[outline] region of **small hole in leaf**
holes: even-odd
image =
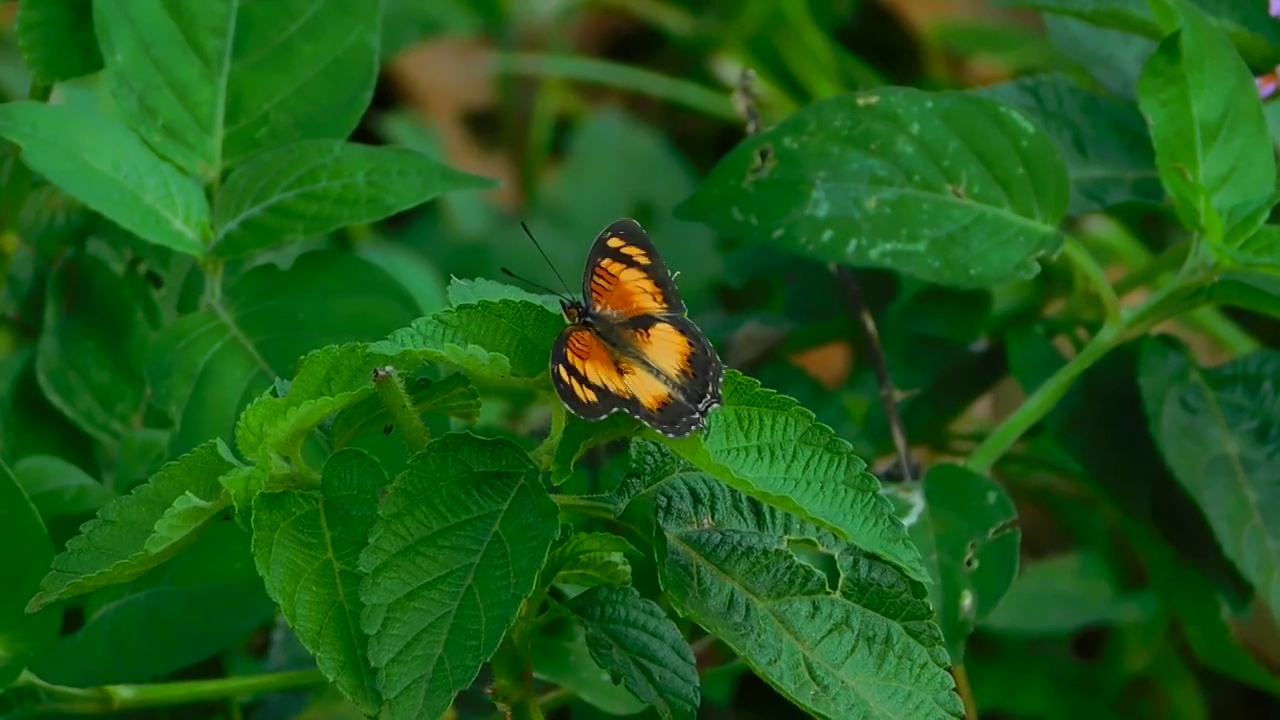
[[[815,569],[825,578],[828,590],[834,593],[838,590],[841,579],[841,574],[837,564],[835,555],[823,549],[814,539],[805,537],[787,538],[787,547],[799,561]]]

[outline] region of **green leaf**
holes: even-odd
[[[584,627],[568,615],[558,613],[539,625],[531,643],[531,651],[534,676],[572,691],[578,698],[615,716],[635,715],[649,706],[640,701],[623,686],[615,684],[609,673],[594,661],[587,647]]]
[[[1151,140],[1142,116],[1134,106],[1087,90],[1060,73],[1021,77],[999,85],[985,87],[973,92],[1017,107],[1042,126],[1053,139],[1066,164],[1072,187],[1069,215],[1078,215],[1102,210],[1130,201],[1160,202],[1166,195],[1157,174]]]
[[[1280,225],[1265,224],[1260,227],[1251,235],[1243,240],[1239,246],[1233,250],[1232,255],[1246,265],[1259,267],[1274,271],[1280,271]]]
[[[976,623],[995,609],[1013,584],[1018,571],[1020,532],[1011,526],[1017,516],[1013,503],[999,482],[955,464],[938,464],[929,468],[923,480],[923,517],[911,525],[912,538],[922,551],[936,581],[930,593],[952,662],[963,662],[966,642]]]
[[[219,257],[232,257],[261,251],[294,239],[324,234],[348,225],[371,223],[421,204],[441,194],[457,190],[494,187],[494,181],[454,169],[408,148],[364,145],[340,140],[321,139],[299,141],[254,155],[228,176],[216,199],[213,214],[215,241],[209,252]]]
[[[182,452],[210,437],[230,437],[239,413],[278,377],[289,377],[300,356],[329,344],[374,340],[408,324],[416,314],[414,299],[386,273],[357,257],[329,249],[302,255],[285,271],[273,265],[258,265],[228,284],[222,299],[211,307],[192,313],[161,329],[152,344],[147,372],[155,403],[177,420],[170,451]]]
[[[153,334],[160,323],[159,311],[149,286],[140,274],[127,271],[122,276],[101,257],[88,252],[67,257],[52,273],[47,287],[44,319],[36,360],[36,374],[50,401],[86,432],[101,441],[112,442],[141,426],[149,396],[142,367]]]
[[[440,716],[460,690],[468,686],[498,646],[533,586],[557,532],[557,509],[536,479],[536,470],[525,453],[509,440],[480,438],[466,433],[449,433],[432,441],[395,480],[381,504],[368,546],[360,557],[359,570],[366,575],[360,594],[366,606],[361,626],[369,636],[369,658],[378,673],[378,686],[395,718]]]
[[[542,570],[543,582],[588,588],[603,584],[630,585],[632,580],[632,568],[625,555],[637,552],[628,541],[620,536],[604,532],[576,532],[552,549]]]
[[[560,299],[553,295],[530,292],[519,287],[485,278],[465,279],[451,278],[446,291],[449,304],[455,306],[479,303],[483,300],[496,301],[506,300],[525,301],[537,304],[554,313],[562,314]]]
[[[1261,66],[1273,66],[1280,61],[1280,30],[1275,27],[1274,20],[1268,16],[1266,2],[1238,2],[1234,0],[1197,0],[1197,4],[1207,13],[1213,26],[1226,35],[1249,63]],[[1155,20],[1148,0],[1010,0],[1011,4],[1080,19],[1098,27],[1121,30],[1159,41],[1169,33]]]
[[[383,343],[374,344],[375,349],[388,353],[406,349],[414,351],[431,360],[455,365],[469,374],[490,380],[524,384],[548,372],[553,341],[566,324],[562,317],[533,302],[510,300],[494,301],[482,300],[472,304],[460,305],[414,321],[411,326],[395,332]]]
[[[32,671],[47,681],[77,687],[155,681],[242,645],[246,636],[267,624],[278,610],[264,590],[253,563],[248,536],[235,522],[217,522],[183,553],[128,584],[101,589],[84,597],[84,625],[73,633],[62,636],[53,648],[33,663]]]
[[[286,457],[297,457],[306,436],[332,414],[368,397],[376,400],[372,375],[376,368],[391,366],[401,373],[411,370],[421,362],[406,352],[395,355],[387,355],[371,350],[369,344],[358,343],[325,346],[303,357],[285,395],[281,396],[266,395],[256,400],[241,414],[235,429],[237,448],[245,457],[256,458],[266,449]]]
[[[357,255],[387,272],[412,294],[417,302],[419,315],[434,313],[446,306],[443,274],[429,257],[415,247],[375,235],[363,238],[353,249]]]
[[[0,134],[23,148],[23,161],[63,191],[144,240],[192,255],[202,254],[209,223],[209,208],[199,183],[158,158],[140,139],[113,118],[88,112],[86,108],[23,101],[0,104]]]
[[[1070,634],[1089,627],[1137,623],[1150,619],[1156,609],[1155,598],[1147,591],[1127,592],[1120,588],[1102,559],[1086,552],[1071,552],[1035,562],[1025,567],[1001,603],[980,623],[983,629],[997,632],[1036,635]]]
[[[666,444],[696,466],[755,498],[820,525],[861,548],[877,554],[903,569],[913,579],[929,583],[929,575],[902,522],[894,516],[890,502],[880,493],[880,482],[866,470],[866,463],[854,453],[851,446],[792,399],[762,387],[757,381],[733,370],[726,371],[722,387],[723,405],[711,413],[705,432]],[[633,444],[633,458],[639,449]]]
[[[54,518],[94,513],[117,495],[110,488],[91,477],[78,467],[60,457],[45,455],[35,455],[22,458],[13,465],[12,472],[46,523]]]
[[[103,67],[103,60],[93,33],[92,14],[92,0],[25,0],[18,4],[15,20],[17,41],[24,62],[38,83],[50,85],[56,82],[75,78],[95,72]]]
[[[1212,239],[1233,247],[1265,221],[1273,201],[1276,183],[1276,164],[1273,154],[1258,149],[1271,147],[1267,127],[1252,73],[1224,36],[1215,29],[1207,16],[1186,0],[1151,0],[1161,27],[1168,35],[1145,64],[1139,85],[1139,104],[1150,126],[1161,180],[1173,198],[1179,217],[1188,228],[1205,232]]]
[[[1149,338],[1142,352],[1140,375],[1143,402],[1152,435],[1175,478],[1199,504],[1223,550],[1275,614],[1280,616],[1280,507],[1272,490],[1280,465],[1280,352],[1258,351],[1211,369],[1198,368],[1184,349],[1168,339]]]
[[[5,688],[18,676],[32,658],[57,637],[60,624],[60,613],[50,611],[29,615],[24,610],[25,600],[38,589],[40,580],[54,556],[54,547],[36,509],[4,462],[0,459],[0,546],[8,549],[0,555],[0,576],[5,579],[5,592],[0,594],[0,689]]]
[[[693,653],[677,627],[656,603],[641,596],[635,588],[627,586],[597,585],[572,598],[566,606],[584,625],[587,645],[597,664],[623,683],[636,697],[653,707],[664,720],[696,717],[700,703],[699,680]]]
[[[1136,98],[1138,80],[1142,64],[1155,48],[1155,42],[1126,32],[1100,27],[1066,15],[1045,14],[1042,18],[1048,38],[1059,52],[1071,58],[1084,69],[1091,78],[1112,95],[1131,101]]]
[[[563,431],[555,446],[551,462],[550,475],[551,482],[556,485],[562,484],[572,476],[574,467],[584,454],[592,448],[610,441],[630,437],[636,434],[640,426],[639,421],[628,415],[621,413],[615,413],[597,421],[588,421],[571,414],[567,414]]]
[[[375,521],[379,492],[388,480],[378,460],[362,451],[347,448],[331,456],[323,469],[320,492],[292,491],[259,494],[253,502],[253,557],[270,593],[303,644],[315,657],[319,667],[365,714],[376,714],[378,702],[374,673],[367,660],[368,639],[360,629],[360,615],[364,608],[359,597],[361,576],[355,567]]]
[[[677,209],[677,215],[706,223],[722,234],[759,242],[769,242],[815,260],[894,270],[949,287],[987,287],[1036,274],[1036,258],[1061,247],[1059,229],[1070,195],[1066,169],[1050,137],[1019,110],[966,92],[927,92],[907,87],[886,87],[819,100],[745,141],[723,158],[695,193]],[[758,152],[769,147],[770,159],[756,168]]]
[[[896,568],[814,526],[738,492],[682,462],[669,468],[675,472],[652,482],[664,551],[659,569],[663,589],[674,608],[726,643],[765,681],[811,715],[833,718],[960,718],[964,711],[947,668],[948,662],[941,632],[934,624],[925,586],[903,576]],[[825,573],[796,554],[797,545],[811,550],[831,567]]]
[[[457,372],[437,381],[421,376],[407,383],[407,391],[419,413],[451,416],[469,422],[475,422],[479,416],[481,405],[479,393],[466,375]],[[375,394],[353,403],[336,415],[329,429],[330,440],[334,447],[344,447],[357,435],[375,428],[380,429],[392,420],[385,406]]]
[[[81,534],[68,541],[66,549],[54,559],[51,570],[42,580],[39,593],[31,599],[27,609],[33,612],[53,602],[76,596],[104,586],[126,582],[167,560],[192,541],[213,518],[230,504],[219,479],[235,467],[228,448],[219,440],[211,440],[163,467],[149,481],[134,488],[129,494],[115,498],[99,511],[96,518],[83,525]]]
[[[195,7],[178,0],[142,0],[124,3],[94,3],[94,21],[106,64],[106,80],[117,105],[132,127],[155,149],[191,174],[210,179],[259,150],[306,138],[345,138],[353,131],[371,99],[378,69],[379,3],[353,5],[342,0],[284,0],[269,3],[217,0]]]

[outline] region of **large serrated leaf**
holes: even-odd
[[[567,608],[584,624],[587,645],[595,661],[623,684],[639,699],[650,705],[663,720],[692,719],[696,717],[701,700],[698,674],[693,653],[677,627],[656,603],[642,596],[631,586],[598,585],[576,596],[567,603]]]
[[[1050,137],[1019,110],[973,94],[957,92],[929,92],[907,87],[888,87],[820,100],[743,142],[721,160],[697,191],[676,210],[678,215],[709,224],[724,235],[774,244],[817,260],[897,270],[920,279],[952,287],[986,287],[1033,275],[1039,270],[1035,258],[1060,248],[1058,226],[1065,214],[1070,191],[1066,169]],[[760,167],[758,153],[767,149],[769,156]]]
[[[564,318],[540,305],[526,300],[480,301],[447,309],[428,317],[418,319],[408,328],[395,332],[383,343],[375,344],[374,350],[395,352],[405,349],[416,351],[431,360],[453,364],[466,372],[491,380],[526,382],[548,372],[551,344],[564,326]]]
[[[0,104],[0,135],[23,148],[23,161],[63,191],[144,240],[188,254],[201,256],[209,226],[210,210],[200,184],[157,157],[134,133],[111,117],[91,112],[85,107],[20,101]]]
[[[1168,36],[1162,40],[1143,68],[1139,84],[1139,104],[1150,126],[1161,180],[1169,190],[1180,218],[1186,226],[1206,233],[1210,239],[1233,246],[1254,232],[1267,219],[1276,189],[1276,162],[1273,153],[1259,153],[1257,148],[1270,147],[1269,134],[1260,99],[1249,68],[1206,15],[1187,0],[1152,0],[1157,21]]]
[[[665,549],[659,569],[663,587],[673,606],[733,648],[763,679],[808,712],[823,718],[888,718],[916,720],[963,717],[963,708],[947,669],[948,660],[941,632],[933,622],[925,586],[902,575],[896,568],[821,529],[736,491],[684,463],[666,463],[667,477],[650,480]],[[830,568],[824,573],[792,551],[798,542],[825,558]]]
[[[202,528],[231,502],[219,479],[237,466],[230,459],[230,451],[221,440],[210,440],[163,467],[145,483],[103,506],[96,518],[83,525],[81,534],[68,541],[66,549],[54,559],[51,570],[40,583],[40,591],[28,604],[29,611],[35,611],[53,602],[85,593],[100,587],[130,581],[166,560],[195,539]]]
[[[133,128],[153,147],[191,174],[211,178],[258,150],[305,138],[344,138],[352,132],[371,99],[378,68],[380,2],[352,4],[343,0],[280,0],[268,3],[216,0],[195,6],[180,0],[131,0],[130,2],[94,2],[94,24],[106,63],[106,81],[118,106]]]
[[[363,145],[339,140],[323,139],[300,141],[254,155],[228,177],[217,196],[213,212],[215,239],[210,251],[214,256],[231,257],[265,250],[289,240],[324,234],[347,225],[371,223],[425,202],[441,194],[457,190],[493,187],[494,181],[454,169],[420,153],[401,147]]]
[[[1142,352],[1140,375],[1143,403],[1152,434],[1172,474],[1202,509],[1224,553],[1253,585],[1274,614],[1280,617],[1280,498],[1275,491],[1275,480],[1280,474],[1280,351],[1260,350],[1215,368],[1198,368],[1184,348],[1167,338],[1148,338]]]
[[[378,494],[388,479],[378,460],[360,450],[346,449],[332,455],[324,467],[319,492],[297,491],[258,494],[253,503],[253,547],[256,564],[270,594],[275,599],[303,645],[315,656],[319,668],[366,714],[375,714],[379,702],[374,673],[367,658],[368,638],[361,630],[360,617],[363,607],[359,595],[361,576],[356,567],[376,518]]]
[[[902,568],[913,579],[929,583],[929,575],[902,522],[893,513],[891,504],[880,492],[880,482],[866,470],[866,463],[854,453],[851,446],[792,399],[761,386],[757,381],[730,369],[723,378],[723,405],[711,413],[706,430],[698,435],[668,442],[670,447],[701,469],[759,500],[824,526],[855,545],[879,555]]]
[[[393,718],[440,717],[458,692],[469,685],[496,649],[534,585],[557,531],[557,509],[536,479],[536,468],[520,448],[506,439],[485,439],[466,433],[450,433],[432,441],[394,481],[382,503],[358,569],[367,575],[361,588],[363,630],[370,636],[368,657],[377,671],[378,685]]]
[[[384,271],[355,256],[338,251],[324,250],[303,254],[285,271],[271,264],[258,265],[230,283],[216,304],[180,318],[157,333],[151,348],[147,374],[155,403],[177,420],[170,451],[182,452],[209,437],[230,437],[240,412],[279,377],[290,377],[300,356],[329,344],[374,340],[408,324],[416,314],[416,304],[411,295]]]
[[[8,549],[0,554],[0,577],[5,578],[6,590],[0,594],[0,689],[5,688],[22,672],[28,661],[56,638],[60,623],[60,613],[48,611],[30,615],[24,611],[25,602],[36,590],[54,555],[54,547],[36,509],[4,462],[0,459],[0,547]]]

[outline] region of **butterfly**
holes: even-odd
[[[562,297],[560,307],[568,324],[555,340],[550,358],[550,376],[561,401],[573,414],[588,420],[598,420],[622,410],[669,437],[684,437],[704,427],[710,412],[721,403],[723,365],[711,343],[690,319],[672,278],[649,237],[636,221],[625,217],[609,224],[595,239],[588,254],[583,277],[581,301]]]

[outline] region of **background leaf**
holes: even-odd
[[[60,615],[52,610],[29,615],[25,611],[26,600],[35,592],[54,555],[54,549],[38,513],[5,463],[0,460],[0,546],[8,549],[0,555],[0,576],[6,578],[7,591],[0,596],[0,648],[0,689],[8,686],[26,666],[29,660],[57,637]]]
[[[93,33],[92,16],[92,0],[27,0],[18,4],[15,20],[17,40],[24,61],[38,81],[47,84],[78,77],[95,72],[103,67],[103,60]]]
[[[742,494],[682,463],[653,490],[666,555],[659,566],[662,585],[674,607],[729,645],[770,685],[812,714],[827,717],[899,718],[959,718],[964,714],[950,675],[941,633],[933,623],[925,586],[900,574],[895,568],[815,527]],[[827,565],[824,572],[791,550],[801,538]],[[894,646],[892,657],[879,650]]]
[[[922,481],[924,517],[911,525],[911,536],[920,548],[936,582],[930,588],[930,599],[936,610],[936,618],[946,640],[947,651],[954,663],[964,662],[965,643],[975,624],[997,607],[1018,574],[1020,530],[1010,527],[1017,515],[1013,502],[998,482],[955,464],[938,464],[930,467]]]
[[[1280,353],[1260,350],[1214,369],[1198,369],[1184,350],[1169,341],[1153,337],[1143,348],[1140,374],[1143,401],[1151,431],[1172,474],[1201,507],[1226,555],[1236,564],[1242,574],[1252,582],[1273,613],[1280,615],[1280,520],[1273,480],[1280,471]]]
[[[380,3],[356,7],[340,0],[287,0],[269,3],[219,0],[204,4],[199,11],[177,0],[142,0],[128,3],[94,3],[94,24],[106,61],[106,76],[113,98],[130,125],[157,151],[191,174],[211,178],[259,150],[305,138],[345,138],[354,129],[371,98],[378,67]]]
[[[452,432],[432,441],[394,481],[382,504],[358,568],[367,575],[360,594],[366,606],[361,627],[370,636],[368,657],[378,672],[378,685],[394,717],[434,717],[445,711],[458,691],[468,686],[499,644],[533,586],[557,531],[557,509],[535,478],[534,467],[522,450],[509,441]]]
[[[55,518],[94,513],[116,495],[112,490],[85,473],[82,469],[57,456],[35,455],[25,457],[14,464],[12,471],[30,500],[46,523]]]
[[[277,378],[292,376],[291,369],[302,355],[326,344],[373,340],[409,323],[416,314],[414,299],[385,272],[363,261],[337,251],[316,251],[300,256],[286,271],[272,265],[258,265],[228,284],[220,304],[188,314],[159,331],[152,346],[147,372],[156,403],[177,421],[170,452],[182,452],[209,437],[231,437],[237,414]]]
[[[82,594],[103,586],[129,581],[165,561],[196,536],[198,530],[227,505],[221,500],[223,489],[219,479],[236,466],[229,460],[230,452],[221,441],[211,440],[165,466],[146,483],[138,486],[129,494],[114,499],[100,510],[96,519],[85,524],[80,535],[70,540],[65,551],[54,558],[52,569],[40,583],[40,592],[30,601],[29,608],[34,611],[52,602]],[[178,500],[188,494],[213,505],[187,517],[187,522],[179,526],[157,526]]]
[[[643,711],[649,706],[637,699],[622,685],[615,683],[607,671],[601,668],[592,657],[587,647],[584,627],[566,613],[560,613],[541,624],[531,642],[531,650],[535,676],[571,689],[578,698],[612,715],[633,715]]]
[[[449,191],[494,186],[494,181],[459,171],[407,148],[367,145],[323,139],[300,141],[256,154],[229,176],[217,196],[213,216],[215,239],[211,252],[219,257],[231,257],[267,249],[288,240],[327,233],[344,226],[370,223],[415,206]]]
[[[1258,155],[1257,148],[1266,145],[1269,137],[1261,103],[1249,69],[1224,37],[1195,6],[1184,0],[1154,0],[1155,15],[1164,31],[1172,34],[1163,40],[1146,63],[1139,85],[1139,102],[1151,128],[1161,180],[1172,195],[1181,220],[1190,227],[1204,230],[1213,239],[1235,245],[1265,221],[1276,189],[1276,163],[1273,155]]]
[[[587,645],[596,662],[624,684],[638,698],[656,709],[658,716],[665,719],[697,717],[700,700],[698,675],[693,654],[676,626],[656,603],[642,596],[631,586],[597,585],[571,599],[566,606],[584,625]]]
[[[374,523],[379,492],[388,480],[378,461],[362,451],[347,449],[334,454],[325,464],[319,492],[291,491],[258,494],[253,503],[254,559],[268,589],[303,644],[314,655],[321,670],[366,713],[375,714],[378,704],[374,673],[367,660],[368,639],[360,628],[360,573],[355,569]]]
[[[955,92],[925,92],[909,87],[887,87],[820,100],[743,142],[721,160],[693,196],[676,209],[678,215],[706,223],[725,235],[775,244],[813,259],[867,267],[890,268],[921,279],[952,287],[985,287],[1036,274],[1035,257],[1056,251],[1061,242],[1056,228],[1065,213],[1070,190],[1065,166],[1049,136],[1017,109],[977,96]],[[768,146],[773,158],[754,168],[758,152]]]
[[[192,255],[202,254],[209,223],[209,206],[198,183],[158,158],[139,138],[113,118],[91,114],[87,108],[22,101],[0,104],[0,134],[23,148],[23,161],[68,194],[144,240]]]

